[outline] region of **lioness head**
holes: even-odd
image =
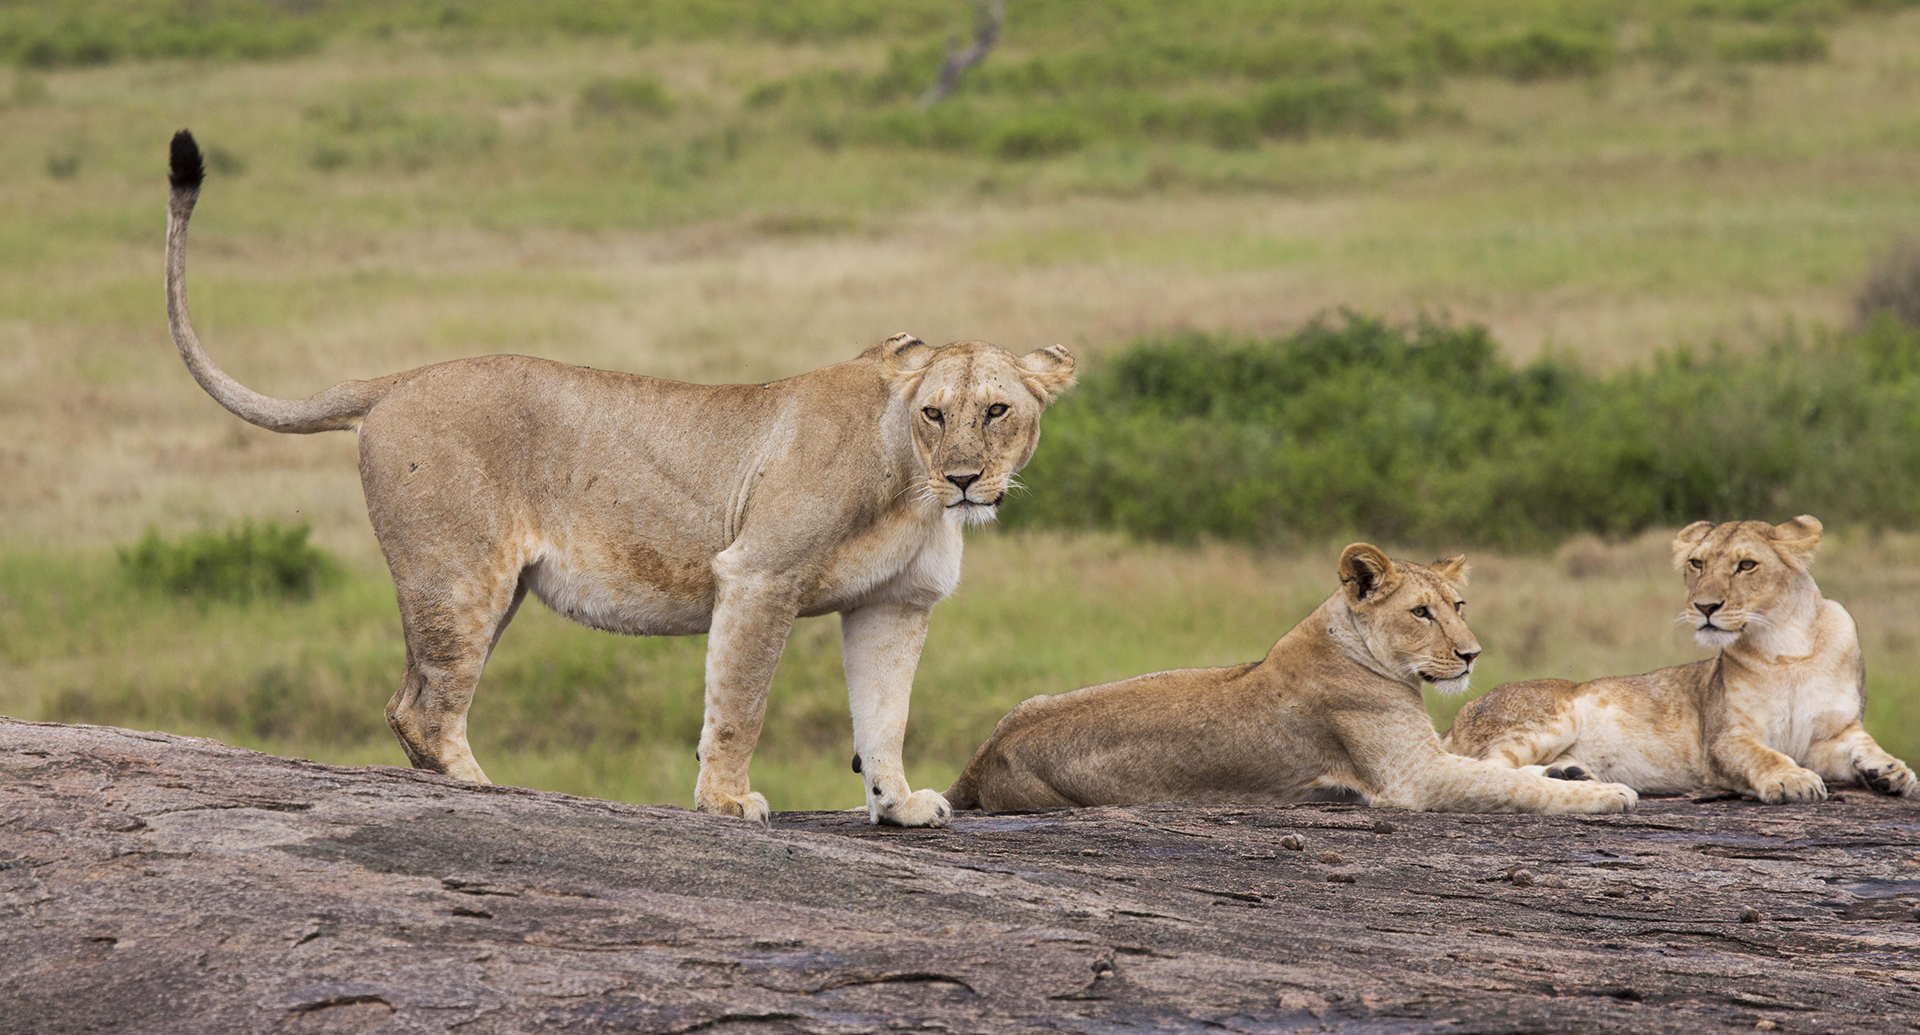
[[[1752,520],[1718,524],[1698,520],[1681,531],[1673,544],[1675,563],[1685,577],[1690,599],[1680,618],[1693,626],[1697,643],[1718,649],[1730,646],[1751,623],[1757,627],[1768,625],[1768,613],[1791,597],[1812,587],[1809,565],[1824,533],[1821,522],[1807,514],[1778,525]]]
[[[933,348],[909,334],[899,334],[878,345],[882,373],[896,397],[904,402],[914,447],[925,469],[922,497],[944,508],[950,519],[974,525],[992,520],[1016,473],[1028,462],[1038,441],[1040,418],[1045,406],[1072,386],[1075,362],[1071,352],[1058,343],[1020,357],[986,342],[969,341]]]
[[[1443,693],[1454,694],[1467,690],[1472,666],[1482,649],[1464,620],[1465,602],[1461,592],[1466,583],[1467,567],[1465,556],[1455,556],[1426,566],[1393,560],[1371,544],[1357,543],[1345,547],[1337,567],[1351,614],[1369,652],[1383,670],[1404,674],[1409,682],[1424,681]]]

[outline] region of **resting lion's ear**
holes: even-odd
[[[1433,572],[1454,585],[1466,585],[1468,581],[1469,566],[1465,555],[1458,555],[1435,561],[1430,567]]]
[[[1823,525],[1818,519],[1810,515],[1802,515],[1774,527],[1769,534],[1776,548],[1789,563],[1804,568],[1821,542],[1823,535]]]
[[[1018,360],[1022,380],[1044,404],[1052,402],[1071,387],[1075,379],[1075,357],[1064,345],[1055,344],[1033,351]]]
[[[1707,534],[1716,526],[1714,522],[1702,520],[1688,525],[1678,533],[1672,545],[1674,567],[1679,568],[1684,564],[1687,554],[1704,539]]]
[[[932,361],[936,350],[912,334],[902,332],[892,336],[875,346],[883,376],[896,394],[904,397],[911,394],[918,385]]]
[[[1390,591],[1398,583],[1400,575],[1393,561],[1379,549],[1367,543],[1354,543],[1344,549],[1339,560],[1338,574],[1351,602],[1361,602],[1377,594]]]

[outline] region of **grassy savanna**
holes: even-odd
[[[949,3],[184,4],[126,2],[0,7],[0,56],[14,60],[0,113],[0,711],[28,717],[160,726],[336,761],[400,761],[379,712],[401,670],[397,616],[365,521],[350,436],[281,437],[241,424],[194,387],[166,340],[159,293],[165,139],[185,124],[208,146],[212,176],[194,223],[190,282],[198,326],[214,357],[249,385],[280,396],[457,356],[503,351],[694,380],[763,380],[844,358],[887,333],[1074,346],[1090,377],[1137,338],[1179,329],[1273,336],[1342,306],[1403,322],[1427,311],[1482,325],[1516,365],[1543,354],[1595,376],[1646,368],[1657,352],[1687,345],[1758,357],[1791,326],[1806,341],[1851,322],[1850,302],[1873,257],[1920,223],[1920,14],[1901,5],[1492,2],[1389,3],[1011,4],[1002,44],[950,100],[923,115],[912,104],[968,9]],[[961,594],[937,613],[916,696],[909,757],[920,783],[941,783],[1017,699],[1158,668],[1249,659],[1331,589],[1329,539],[1372,533],[1364,516],[1262,546],[1154,546],[1085,531],[990,533],[974,541]],[[644,800],[690,801],[702,641],[611,638],[528,607],[504,640],[474,706],[475,746],[495,779]],[[1422,560],[1464,545],[1515,541],[1533,554],[1479,557],[1473,617],[1488,651],[1481,687],[1508,677],[1623,672],[1698,656],[1670,622],[1681,596],[1657,543],[1553,555],[1542,537],[1408,525],[1401,552]],[[250,518],[308,522],[342,569],[307,600],[198,603],[131,587],[112,547]],[[853,803],[835,625],[802,622],[784,664],[755,778],[781,807]],[[1851,511],[1820,571],[1865,629],[1877,735],[1914,755],[1908,584],[1920,578],[1912,544]],[[1010,506],[1053,507],[1042,480]],[[1766,500],[1773,520],[1798,512],[1788,496]]]

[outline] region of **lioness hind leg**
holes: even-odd
[[[401,685],[387,705],[387,720],[413,766],[479,783],[491,783],[475,759],[467,739],[467,715],[475,689],[493,649],[524,598],[526,587],[516,579],[495,586],[477,586],[465,593],[399,591],[408,660]]]

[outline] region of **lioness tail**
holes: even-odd
[[[975,777],[975,766],[971,763],[960,777],[943,794],[951,807],[957,810],[970,810],[980,808],[977,779]]]
[[[374,381],[346,381],[301,402],[265,396],[239,383],[215,365],[202,349],[189,317],[184,290],[186,231],[206,172],[201,153],[191,134],[183,129],[173,136],[170,152],[170,191],[165,282],[170,330],[179,353],[199,385],[226,409],[250,423],[282,433],[305,433],[350,429],[405,376],[396,375]]]

